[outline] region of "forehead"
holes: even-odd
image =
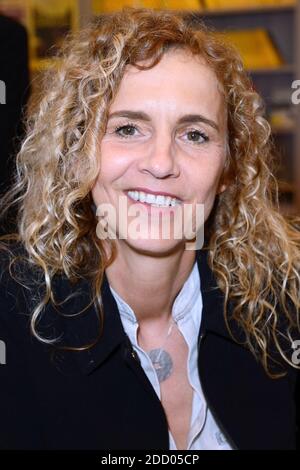
[[[141,70],[131,65],[127,66],[112,107],[116,109],[119,105],[126,106],[132,106],[138,105],[142,102],[150,106],[158,103],[165,104],[170,108],[175,108],[181,106],[186,106],[196,111],[199,107],[210,114],[218,115],[223,105],[223,96],[221,90],[221,86],[214,72],[205,62],[200,56],[195,56],[184,50],[176,50],[165,53],[160,62],[150,69],[145,70]]]

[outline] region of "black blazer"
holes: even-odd
[[[169,449],[167,420],[162,406],[139,362],[123,329],[116,303],[110,291],[106,276],[102,287],[105,313],[103,335],[100,341],[89,350],[80,352],[58,352],[54,354],[51,346],[40,343],[30,335],[28,315],[33,297],[38,298],[38,289],[33,287],[31,293],[14,282],[5,271],[1,281],[0,312],[0,338],[6,344],[6,364],[0,365],[0,449]],[[200,273],[203,307],[201,330],[199,334],[199,372],[203,390],[211,410],[219,425],[233,447],[239,449],[289,449],[295,446],[295,413],[294,396],[295,372],[291,368],[285,378],[271,380],[247,349],[233,341],[226,329],[222,314],[223,295],[216,285],[214,277],[207,264],[205,251],[200,250],[197,254],[197,261]],[[89,283],[83,279],[75,288],[65,279],[57,278],[54,284],[59,298],[64,298],[67,294],[76,292],[77,296],[70,299],[61,310],[65,316],[58,313],[50,306],[46,308],[38,331],[45,337],[61,336],[60,344],[80,346],[95,338],[98,327],[97,317],[93,306],[77,317],[69,318],[87,303],[89,296]]]

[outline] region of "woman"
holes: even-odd
[[[295,418],[294,389],[297,368],[292,341],[299,339],[299,235],[292,223],[285,220],[278,211],[277,186],[271,170],[270,128],[263,116],[260,98],[253,90],[237,52],[202,25],[194,27],[170,12],[128,9],[104,18],[65,44],[58,69],[46,78],[41,99],[29,117],[28,132],[18,157],[15,189],[2,201],[3,207],[16,202],[19,208],[18,232],[2,242],[1,338],[6,347],[6,363],[1,366],[1,448],[60,449],[212,449],[291,448],[295,447]],[[205,222],[205,246],[199,246],[204,221],[196,219],[198,206]],[[169,219],[169,236],[163,236],[163,221]],[[184,207],[192,208],[192,216],[184,219]]]

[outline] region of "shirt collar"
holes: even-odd
[[[207,258],[208,254],[206,250],[198,250],[196,253],[196,262],[189,276],[174,303],[174,308],[175,314],[183,314],[187,312],[188,307],[193,299],[193,295],[197,295],[196,288],[200,286],[200,278],[201,280],[201,290],[203,305],[201,327],[201,334],[208,331],[232,340],[232,338],[226,327],[223,314],[224,295],[218,287],[214,276],[207,262]],[[102,336],[94,346],[89,349],[75,353],[78,359],[78,362],[83,372],[89,374],[97,367],[121,344],[129,341],[124,329],[118,308],[118,305],[111,290],[105,272],[103,280],[101,291],[104,310],[103,327]],[[70,328],[76,331],[77,336],[88,329],[85,325],[81,324],[79,331],[75,324],[75,318],[70,321]],[[91,322],[91,319],[95,317],[94,313],[87,311],[85,315],[85,322]],[[132,309],[126,307],[125,302],[122,305],[122,311],[126,310],[127,314],[134,318]],[[91,330],[91,323],[87,325]],[[198,282],[197,279],[197,267],[198,269]],[[187,296],[187,291],[191,294]]]
[[[198,250],[196,258],[201,280],[201,289],[203,304],[201,328],[199,336],[205,335],[207,333],[212,333],[216,335],[239,344],[244,347],[245,338],[245,334],[232,315],[233,305],[232,301],[228,301],[227,312],[229,331],[225,320],[224,303],[225,305],[225,296],[223,292],[218,286],[215,275],[209,264],[209,250],[205,249],[200,250]]]

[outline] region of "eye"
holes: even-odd
[[[187,132],[186,133],[187,139],[188,141],[196,144],[200,144],[209,140],[209,138],[204,132],[197,130],[191,130]]]
[[[135,135],[135,132],[139,130],[137,128],[135,125],[131,124],[125,124],[127,125],[118,126],[116,127],[114,132],[119,136],[123,138],[128,138]]]

